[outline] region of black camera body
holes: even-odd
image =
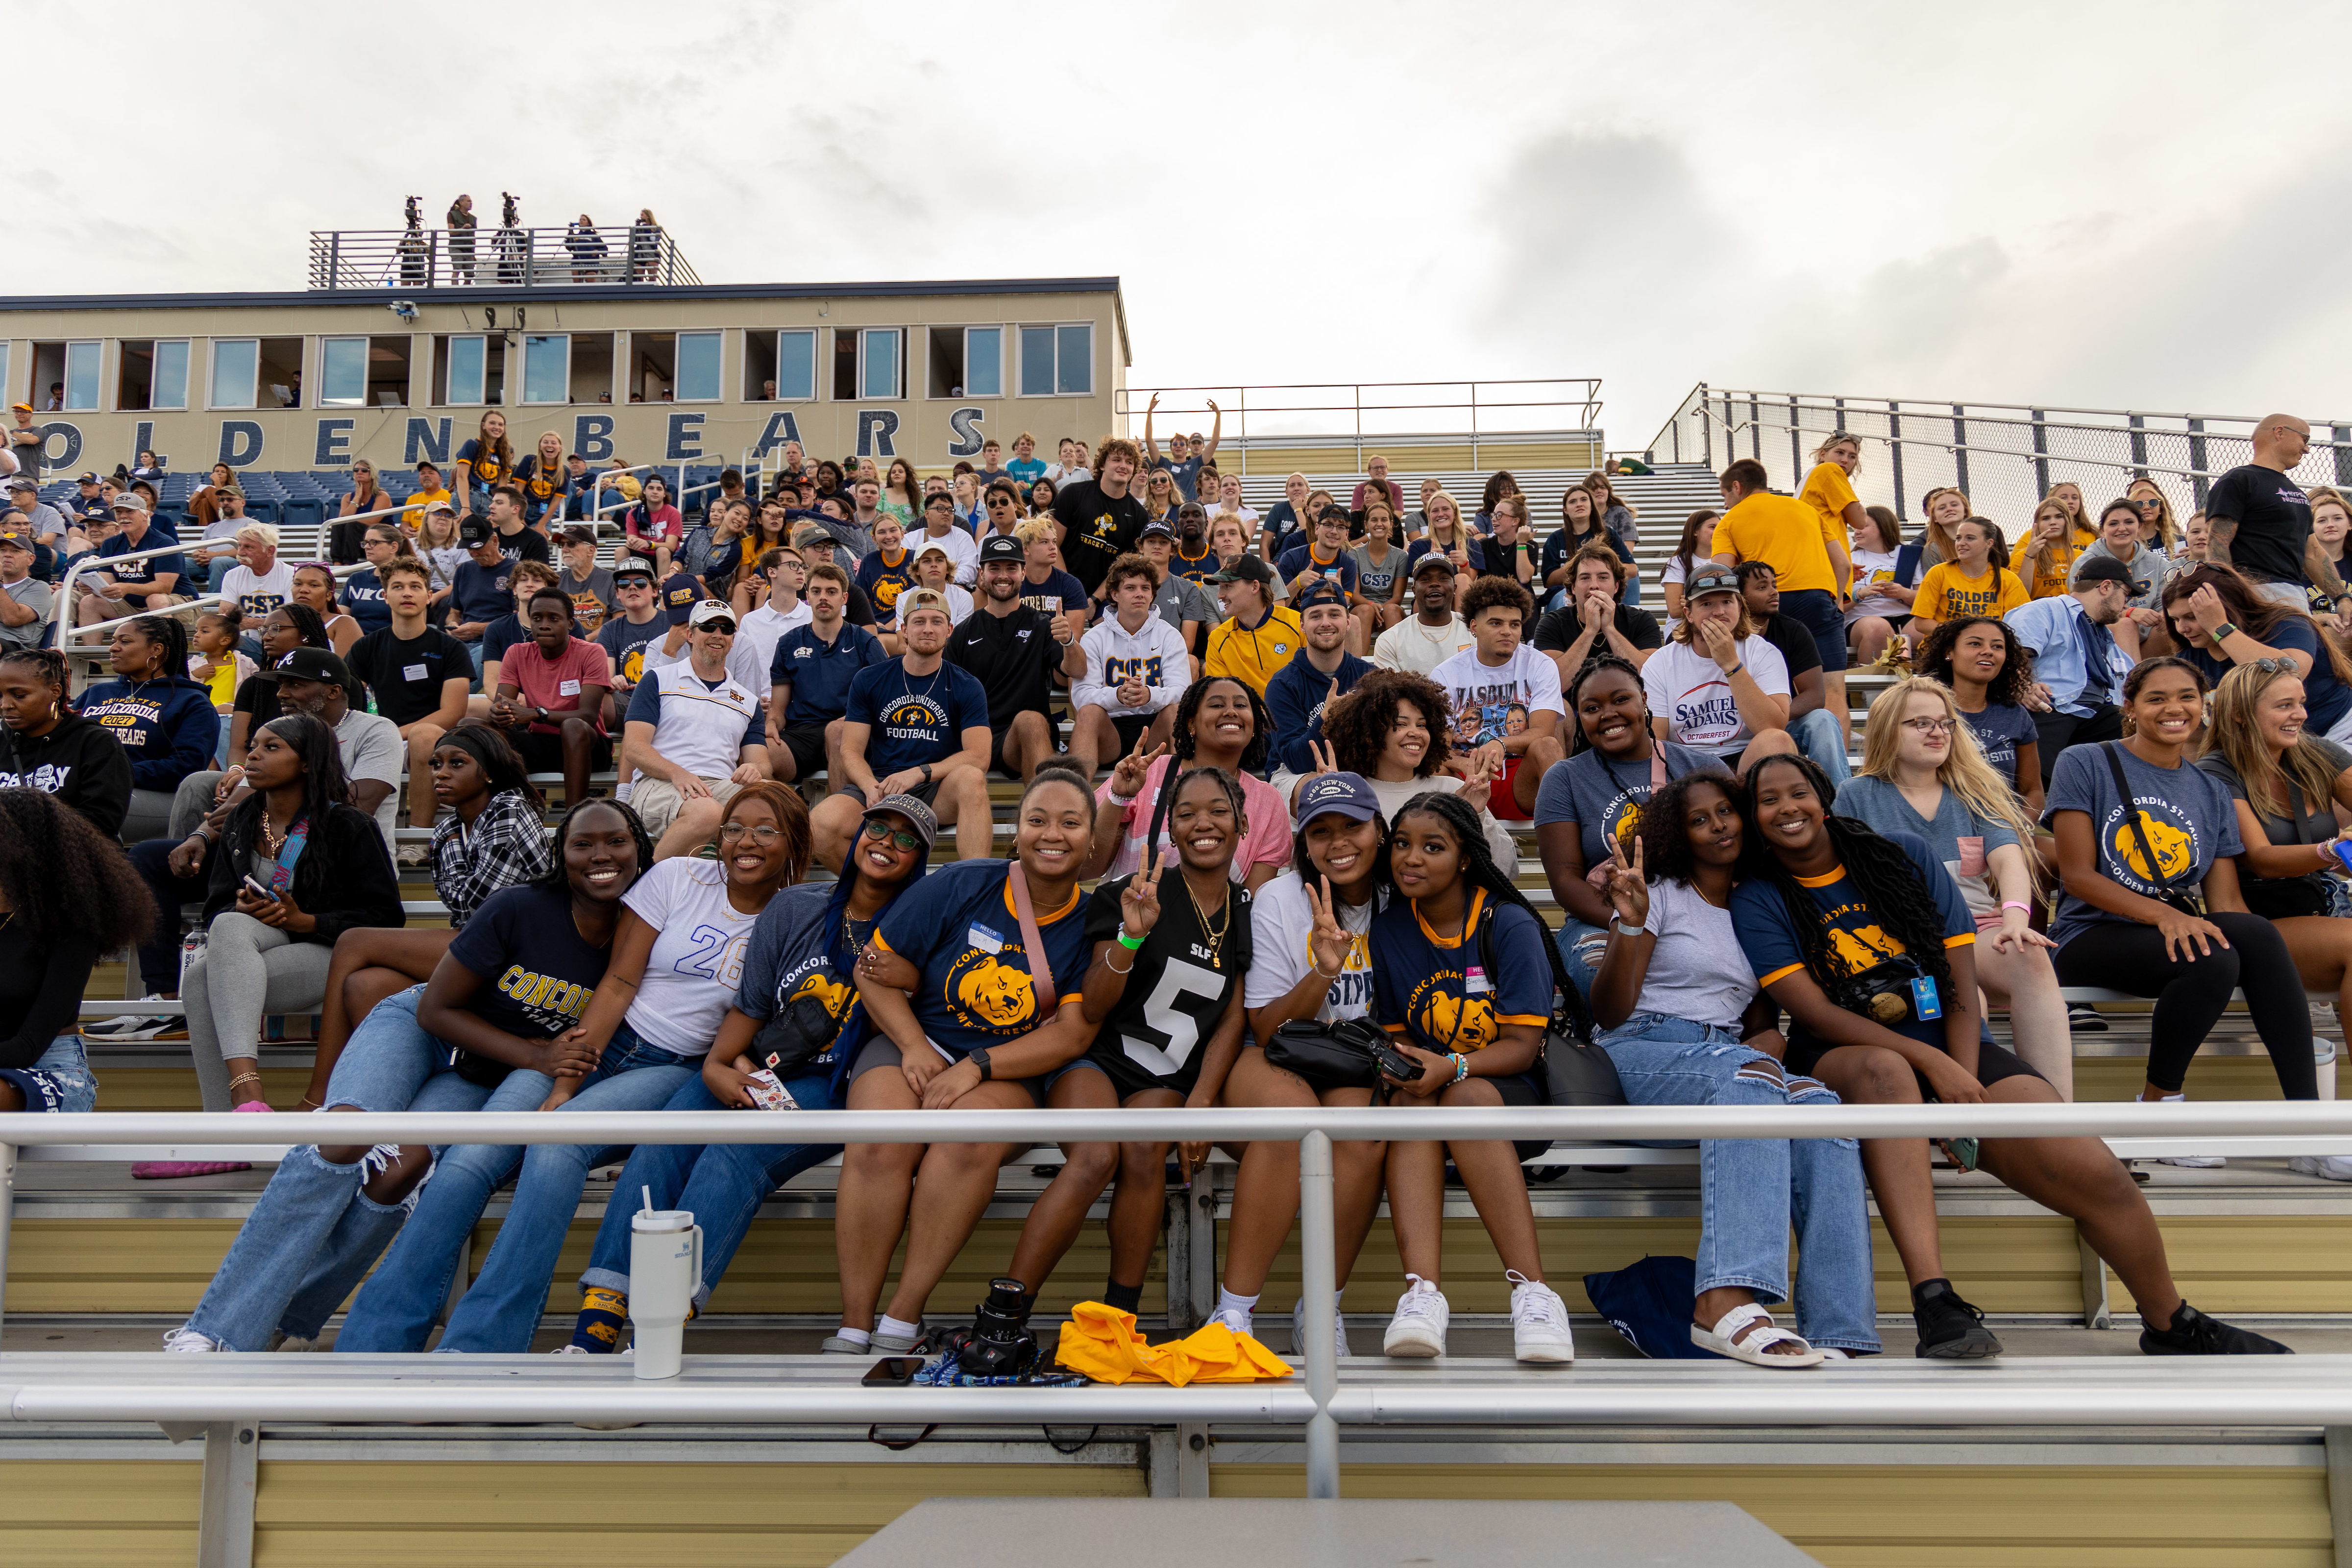
[[[1026,1377],[1036,1370],[1042,1355],[1036,1336],[1026,1326],[1034,1302],[1020,1280],[999,1278],[992,1279],[987,1298],[976,1307],[973,1327],[954,1335],[958,1365],[965,1374],[975,1377]]]

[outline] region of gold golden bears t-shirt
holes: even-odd
[[[1555,986],[1541,925],[1523,909],[1510,903],[1488,910],[1485,889],[1473,889],[1462,937],[1448,940],[1436,935],[1410,900],[1394,902],[1373,920],[1370,934],[1376,1019],[1389,1031],[1430,1052],[1470,1054],[1494,1043],[1503,1024],[1542,1026],[1550,1018]],[[1493,917],[1490,940],[1492,972],[1475,933],[1490,911]]]
[[[2075,811],[2089,816],[2100,873],[2135,894],[2153,898],[2161,890],[2183,890],[2198,887],[2216,858],[2243,852],[2235,811],[2226,782],[2192,765],[2164,769],[2141,760],[2120,742],[2070,747],[2058,756],[2042,821],[2053,826],[2060,812]],[[2097,922],[2125,920],[2062,891],[2049,935],[2060,946]],[[2121,763],[2131,796],[2129,812],[2138,819],[2137,835],[2116,785],[2108,753]],[[2158,861],[2151,875],[2148,851]]]
[[[1078,999],[1090,957],[1082,911],[1086,895],[1075,889],[1059,908],[1034,908],[1040,937],[1059,994],[1040,996],[1034,986],[1007,878],[1010,862],[974,859],[931,870],[890,906],[877,931],[876,942],[912,963],[922,976],[911,1000],[917,1019],[928,1037],[953,1058],[1028,1034],[1049,1021],[1061,1003]]]

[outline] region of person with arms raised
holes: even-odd
[[[942,826],[956,826],[959,859],[986,858],[992,854],[992,822],[986,781],[991,739],[984,690],[975,677],[942,658],[950,626],[945,600],[927,590],[911,589],[902,597],[900,621],[908,651],[899,658],[858,669],[848,684],[839,750],[840,772],[830,776],[834,792],[811,815],[816,858],[828,867],[840,868],[853,847],[865,812],[885,796],[902,794],[925,801]]]
[[[1780,1062],[1787,1047],[1742,955],[1729,907],[1745,839],[1732,778],[1713,765],[1658,786],[1629,842],[1611,840],[1606,890],[1612,921],[1591,988],[1596,1047],[1606,1052],[1633,1105],[1835,1105],[1839,1099],[1817,1079],[1787,1072]],[[1701,1215],[1691,1342],[1751,1365],[1784,1371],[1878,1352],[1868,1209],[1859,1149],[1850,1139],[1707,1139],[1700,1143]],[[1797,1332],[1779,1329],[1758,1300],[1789,1301],[1789,1237],[1793,1216],[1804,1268],[1797,1285]]]
[[[760,697],[727,673],[736,625],[731,609],[715,600],[695,605],[688,621],[688,659],[662,666],[637,685],[628,708],[619,772],[635,779],[631,801],[665,858],[709,840],[734,794],[744,785],[771,777],[765,742],[765,718]]]
[[[1150,563],[1137,553],[1113,561],[1101,584],[1108,611],[1079,640],[1086,658],[1085,673],[1074,678],[1070,700],[1074,717],[1070,751],[1074,769],[1091,781],[1100,764],[1135,750],[1163,745],[1171,734],[1177,705],[1191,679],[1190,661],[1180,633],[1153,611],[1158,582]]]
[[[1885,838],[1856,820],[1830,815],[1827,779],[1801,755],[1767,757],[1748,771],[1740,799],[1748,874],[1731,893],[1733,924],[1758,985],[1790,1016],[1784,1071],[1819,1079],[1848,1104],[2057,1103],[2057,1092],[2025,1063],[1993,1042],[1982,1023],[1975,979],[1975,923],[1951,879],[1927,843],[1907,833]],[[2025,1197],[2074,1221],[2082,1241],[2116,1270],[2143,1313],[2142,1352],[2153,1354],[2283,1353],[2285,1347],[2200,1314],[2181,1299],[2166,1259],[2164,1239],[2128,1172],[2096,1138],[2005,1138],[1953,1149]],[[1945,1275],[1926,1139],[1864,1139],[1864,1169],[1908,1280],[1921,1358],[1973,1360],[2000,1353],[2001,1344]]]
[[[1846,647],[1842,604],[1853,572],[1843,523],[1832,521],[1804,500],[1770,492],[1764,466],[1752,458],[1729,464],[1718,482],[1727,507],[1712,539],[1715,562],[1732,567],[1752,559],[1772,564],[1785,613],[1812,634],[1823,664],[1824,704],[1843,737],[1848,710],[1845,690]]]
[[[1431,671],[1431,679],[1445,692],[1455,717],[1454,743],[1466,764],[1491,777],[1490,809],[1497,818],[1529,820],[1544,773],[1565,756],[1559,728],[1566,714],[1559,669],[1552,658],[1521,641],[1533,610],[1528,589],[1507,579],[1483,577],[1472,583],[1462,598],[1462,613],[1476,642]]]
[[[1139,463],[1148,458],[1150,468],[1169,471],[1184,500],[1198,500],[1197,479],[1202,466],[1213,461],[1221,438],[1222,414],[1215,401],[1204,399],[1204,406],[1213,414],[1213,432],[1197,447],[1181,430],[1168,437],[1168,453],[1163,458],[1153,440],[1152,424],[1160,396],[1154,393],[1147,407]],[[1098,474],[1105,466],[1099,451],[1094,465]]]
[[[133,769],[130,752],[100,724],[73,712],[65,700],[69,681],[63,657],[51,648],[0,647],[0,789],[35,791],[53,795],[110,837],[121,832],[133,792]]]

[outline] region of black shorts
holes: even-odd
[[[1122,754],[1132,752],[1141,739],[1160,715],[1155,712],[1149,714],[1108,714],[1119,740]]]
[[[1011,765],[1004,752],[1011,728],[992,730],[989,770],[1009,779],[1020,780],[1024,777],[1024,773]],[[1064,754],[1057,750],[1034,761],[1036,766],[1049,765],[1061,759]],[[1047,721],[1047,737],[1050,745],[1055,741],[1055,729],[1054,721],[1049,715]]]
[[[1992,1042],[1979,1040],[1978,1081],[1988,1089],[2007,1079],[2021,1077],[2042,1078],[2041,1074],[2012,1053]],[[1799,1031],[1790,1038],[1783,1065],[1787,1074],[1816,1078],[1818,1063],[1833,1047]],[[1924,1075],[1916,1075],[1924,1099],[1931,1096],[1931,1089]]]
[[[824,732],[827,727],[827,721],[817,720],[785,725],[780,738],[794,763],[797,780],[806,780],[825,768]]]
[[[506,737],[524,763],[527,771],[533,773],[561,773],[564,765],[562,738],[560,734],[527,730],[505,731]],[[601,771],[612,767],[613,754],[610,738],[599,732],[592,738],[590,763],[591,771]]]
[[[936,809],[936,796],[940,783],[934,780],[902,792]],[[849,795],[864,801],[864,792],[844,779],[835,783],[831,792],[832,796]]]

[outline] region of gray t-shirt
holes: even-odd
[[[1688,884],[1662,878],[1649,883],[1650,905],[1643,927],[1656,939],[1634,1009],[1637,1014],[1656,1014],[1716,1026],[1735,1026],[1758,989],[1753,970],[1740,946],[1729,910],[1715,908]]]
[[[2132,560],[2124,563],[2133,578],[2133,590],[2128,602],[2135,608],[2157,608],[2168,563],[2164,555],[2151,547],[2143,545],[2136,551]],[[2084,563],[2097,558],[2114,559],[2114,553],[2102,539],[2094,542],[2077,559],[2069,588],[2079,585],[2079,573]]]
[[[1955,879],[1971,913],[1981,916],[1998,913],[1998,901],[1986,868],[1990,852],[2020,843],[2016,832],[2001,822],[1977,815],[1951,788],[1943,789],[1933,817],[1923,816],[1891,781],[1858,774],[1839,786],[1834,810],[1839,815],[1857,819],[1883,835],[1900,831],[1914,834],[1927,843]]]
[[[2302,802],[2305,816],[2300,836],[2295,824],[2287,815],[2263,816],[2259,820],[2271,847],[2291,846],[2299,842],[2324,843],[2336,837],[2337,827],[2330,799],[2313,800],[2305,793]],[[2247,800],[2247,791],[2238,773],[2226,756],[2217,751],[2199,760],[2198,768],[2224,783],[2233,800]],[[2305,739],[2321,752],[2332,771],[2339,775],[2352,765],[2352,751],[2322,736],[2306,733]],[[2283,782],[2277,795],[2291,805],[2296,795]],[[2242,869],[2241,878],[2245,880],[2250,874]]]
[[[0,647],[35,647],[42,645],[47,637],[48,620],[54,599],[53,589],[37,579],[28,577],[13,584],[0,584],[0,590],[18,605],[32,609],[37,618],[15,627],[0,622]]]
[[[2154,899],[2161,887],[2177,892],[2197,888],[2216,858],[2240,855],[2243,848],[2228,785],[2213,774],[2190,765],[2164,770],[2139,760],[2119,742],[2072,746],[2058,757],[2042,821],[2050,826],[2063,810],[2086,813],[2093,826],[2097,871],[2133,893]],[[2097,922],[2129,921],[2062,892],[2050,936],[2060,946]],[[2111,750],[2122,763],[2140,826],[2158,865],[2149,868],[2117,794],[2106,754]]]
[[[1648,762],[1617,762],[1590,748],[1545,773],[1535,805],[1534,820],[1538,827],[1549,823],[1572,821],[1578,824],[1587,869],[1607,858],[1612,840],[1631,841],[1639,808],[1651,799],[1653,769]],[[1675,743],[1653,742],[1662,753],[1668,781],[1703,768],[1720,768],[1716,756]]]
[[[1397,581],[1405,569],[1407,552],[1404,548],[1392,542],[1384,561],[1375,565],[1368,546],[1359,545],[1347,552],[1357,565],[1359,592],[1367,600],[1387,602],[1395,597],[1394,589]]]
[[[1154,600],[1154,609],[1168,624],[1181,631],[1185,621],[1195,621],[1212,626],[1222,618],[1218,605],[1201,585],[1190,580],[1171,574],[1160,588]]]
[[[401,799],[406,745],[396,724],[382,716],[355,710],[348,711],[337,729],[337,739],[346,775],[354,783],[365,780],[384,782],[392,788],[373,814],[389,851],[394,850],[396,816]]]

